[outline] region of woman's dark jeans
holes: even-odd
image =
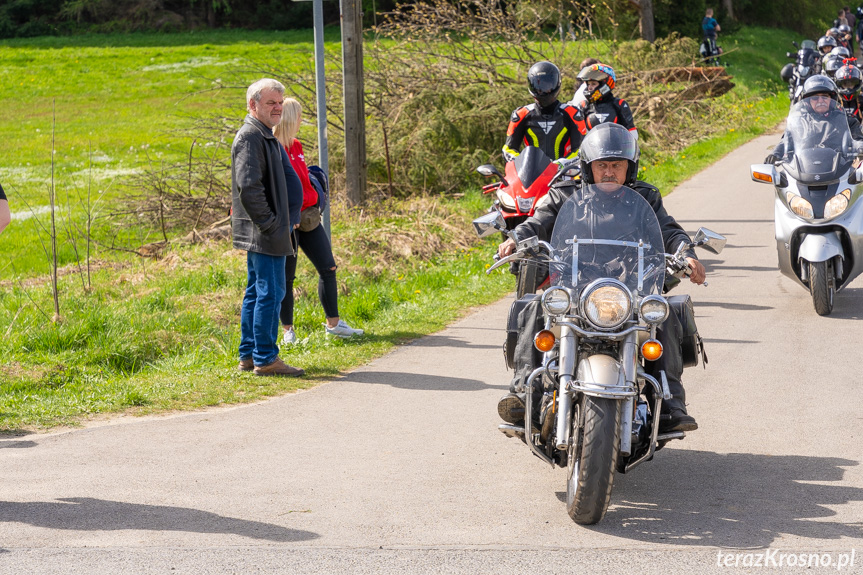
[[[339,317],[335,261],[333,256],[330,242],[323,225],[319,225],[310,232],[303,232],[298,229],[294,230],[294,236],[299,247],[306,255],[317,270],[319,276],[318,295],[327,318]],[[280,318],[283,325],[293,325],[293,310],[294,306],[293,287],[299,250],[295,247],[295,254],[286,258],[285,268],[286,286],[286,293],[281,305]]]

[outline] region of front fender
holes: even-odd
[[[841,239],[837,231],[822,233],[811,233],[806,235],[801,244],[798,250],[798,259],[802,259],[810,262],[822,262],[827,261],[836,256],[840,256],[844,261],[844,253],[842,246]]]
[[[624,376],[620,363],[610,356],[601,354],[588,357],[579,362],[576,372],[576,381],[581,384],[594,385],[605,387],[621,387],[625,385]]]

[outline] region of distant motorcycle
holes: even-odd
[[[500,213],[505,223],[506,230],[510,231],[530,217],[547,200],[551,182],[558,172],[558,166],[538,147],[528,146],[514,159],[506,163],[504,176],[493,164],[485,164],[478,167],[477,171],[486,177],[497,176],[499,181],[483,187],[483,194],[494,193],[496,197],[489,211]],[[517,297],[536,292],[546,275],[546,267],[535,262],[527,262],[513,266],[512,270],[517,276]]]
[[[756,164],[751,166],[751,177],[756,182],[773,184],[775,191],[775,234],[780,272],[810,291],[816,313],[823,316],[832,313],[835,294],[863,272],[863,203],[859,200],[863,189],[863,168],[855,168],[856,159],[862,151],[860,143],[853,141],[842,106],[831,99],[829,114],[815,114],[806,99],[795,105],[789,115],[784,136],[786,153],[776,164]]]
[[[541,260],[549,264],[550,286],[540,295],[534,293],[514,302],[509,318],[536,310],[539,330],[528,334],[543,354],[542,364],[528,376],[522,390],[527,400],[523,425],[502,424],[499,429],[509,436],[519,438],[544,462],[567,469],[566,507],[570,516],[576,523],[593,524],[601,520],[609,504],[615,472],[625,473],[653,457],[656,450],[672,439],[683,439],[685,431],[658,434],[662,401],[672,398],[663,371],[658,378],[646,373],[645,361],[661,358],[662,348],[655,331],[671,313],[677,313],[685,326],[684,366],[696,365],[702,352],[689,296],[666,299],[661,294],[667,277],[678,279],[690,271],[683,252],[696,245],[718,254],[724,246],[725,238],[701,228],[692,243],[682,243],[675,254],[665,254],[659,221],[649,203],[635,191],[624,186],[599,184],[579,187],[561,207],[549,243],[534,237],[518,242],[516,251],[493,265],[488,272],[511,261]],[[505,229],[499,213],[491,213],[473,222],[481,238]],[[508,365],[512,367],[512,355],[505,355]]]
[[[804,40],[799,46],[796,41],[792,41],[793,45],[798,48],[796,53],[786,52],[788,58],[795,59],[795,63],[789,63],[784,66],[780,72],[781,78],[788,84],[789,96],[792,105],[798,101],[804,82],[811,76],[820,72],[819,66],[820,56],[817,50],[817,44],[811,40]]]

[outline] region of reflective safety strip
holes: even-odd
[[[508,155],[514,158],[518,156],[519,155],[519,151],[517,151],[505,145],[502,149],[505,156]]]
[[[556,138],[554,147],[555,153],[559,157],[564,155],[559,153],[561,149],[561,144],[565,137],[567,136],[568,132],[567,128],[564,127],[561,131],[557,138]]]
[[[525,136],[525,144],[529,146],[540,147],[538,138],[534,132],[530,129],[527,129]]]

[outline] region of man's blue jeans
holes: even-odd
[[[241,339],[239,349],[239,356],[241,360],[252,358],[256,367],[271,364],[279,355],[279,349],[277,345],[279,326],[279,313],[286,290],[285,271],[285,256],[274,256],[253,252],[247,252],[248,283],[244,295],[241,312]]]

